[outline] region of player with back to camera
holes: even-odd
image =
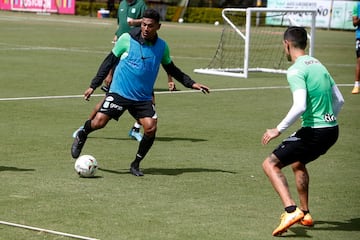
[[[124,33],[128,32],[135,27],[140,26],[142,19],[143,14],[147,7],[146,3],[142,0],[125,0],[121,1],[118,9],[117,18],[118,27],[116,31],[113,40],[114,44],[120,36]],[[135,122],[133,126],[130,130],[128,134],[131,138],[141,141],[142,137],[140,130],[142,124]],[[107,93],[112,80],[113,68],[109,73],[104,80],[105,85],[101,89]],[[168,74],[168,87],[169,91],[175,91],[177,90],[174,82],[171,76]],[[103,101],[103,98],[95,107],[90,114],[88,119],[93,119],[100,107]],[[72,135],[74,139],[78,131],[84,128],[81,125]],[[155,96],[153,99],[155,105]]]
[[[112,82],[100,109],[92,120],[87,120],[84,124],[84,129],[78,131],[71,148],[71,154],[73,158],[78,158],[89,134],[98,129],[105,127],[109,120],[113,119],[118,120],[127,109],[131,115],[143,125],[144,129],[144,134],[139,146],[134,160],[130,166],[130,172],[135,176],[143,176],[143,172],[140,169],[140,163],[146,155],[152,146],[155,139],[157,127],[157,116],[152,101],[153,88],[156,80],[160,65],[172,76],[186,87],[200,90],[205,93],[209,93],[209,89],[207,86],[197,83],[179,69],[173,62],[170,56],[169,48],[166,42],[158,36],[157,32],[160,28],[160,15],[155,9],[147,9],[144,14],[141,27],[132,30],[128,33],[121,35],[112,50],[102,63],[96,75],[91,82],[90,87],[85,91],[84,96],[85,100],[88,100],[96,88],[100,86],[103,80],[111,69],[116,65]],[[119,58],[121,61],[117,64]]]
[[[307,33],[305,29],[301,27],[290,27],[284,32],[283,44],[287,59],[293,63],[289,68],[287,72],[287,78],[292,94],[293,100],[293,104],[285,118],[274,129],[267,129],[262,138],[262,144],[267,144],[273,139],[277,137],[296,121],[300,116],[302,120],[302,127],[292,135],[283,141],[264,161],[262,166],[272,185],[281,198],[285,211],[282,215],[280,224],[272,233],[273,236],[278,236],[287,231],[289,227],[298,222],[306,226],[312,226],[314,223],[310,214],[308,202],[309,188],[309,176],[306,165],[325,153],[337,140],[339,132],[337,120],[336,118],[344,102],[343,97],[327,69],[316,59],[305,54],[305,50],[307,43]],[[290,193],[288,184],[286,178],[281,169],[291,164],[295,179],[300,204],[298,208]]]

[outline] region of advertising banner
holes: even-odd
[[[356,3],[356,1],[347,1],[325,0],[316,0],[318,1],[310,0],[268,0],[267,8],[309,9],[314,9],[317,11],[316,20],[316,27],[326,28],[341,29],[354,29],[352,22],[352,10]],[[295,21],[307,27],[310,21],[310,16],[305,15],[298,13],[291,16],[293,18],[297,20]]]
[[[75,0],[0,0],[0,10],[19,11],[39,12],[48,13],[71,14],[75,14]]]

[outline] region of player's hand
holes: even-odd
[[[129,26],[134,26],[135,24],[135,22],[133,18],[127,17],[127,22]]]
[[[267,129],[265,133],[263,135],[262,140],[261,140],[263,145],[264,145],[268,144],[271,140],[277,137],[281,134],[278,130],[277,128],[272,128],[274,129]]]
[[[210,93],[210,91],[209,87],[206,86],[198,83],[194,83],[196,84],[193,84],[192,88],[195,89],[196,89],[203,91],[201,92],[205,94]]]
[[[94,89],[90,87],[90,88],[87,89],[84,93],[84,98],[86,101],[90,101],[89,100],[94,91]]]
[[[176,91],[177,90],[174,82],[168,82],[168,87],[169,91]]]

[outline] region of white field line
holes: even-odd
[[[0,42],[0,51],[48,51],[75,52],[79,53],[100,54],[106,54],[110,52],[111,48],[107,51],[94,50],[86,49],[71,48],[57,47],[37,46],[17,45],[11,45],[7,43],[4,43]],[[171,56],[172,59],[186,59],[197,60],[204,61],[202,60],[210,61],[211,59],[212,58],[203,57],[199,57],[179,56]]]
[[[79,98],[83,98],[83,95],[64,95],[62,96],[43,96],[27,97],[5,98],[0,98],[0,101],[12,101],[31,100],[54,99],[58,99]],[[237,88],[215,89],[211,89],[210,92],[215,92],[234,91],[241,91],[262,90],[282,89],[286,89],[290,87],[287,86],[270,86],[266,87],[255,87]],[[201,91],[197,90],[183,90],[179,91],[172,92],[168,91],[161,91],[155,92],[156,95],[165,94],[182,94],[198,92],[201,93]],[[338,86],[349,87],[349,86],[353,86],[353,84],[338,84]],[[104,96],[104,94],[93,94],[92,97],[99,97]]]
[[[56,231],[52,230],[35,227],[19,224],[4,221],[0,221],[0,224],[16,227],[32,230],[42,232],[58,235],[74,238],[78,239],[89,240],[97,240],[99,239],[77,235],[61,232]]]

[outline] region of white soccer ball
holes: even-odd
[[[84,177],[93,177],[95,174],[97,170],[98,166],[97,160],[93,156],[89,155],[81,155],[75,162],[75,163],[74,167],[79,176]]]
[[[214,24],[216,26],[218,26],[220,24],[219,21],[215,21]]]
[[[178,21],[179,23],[183,23],[184,21],[184,19],[183,18],[179,18]]]

